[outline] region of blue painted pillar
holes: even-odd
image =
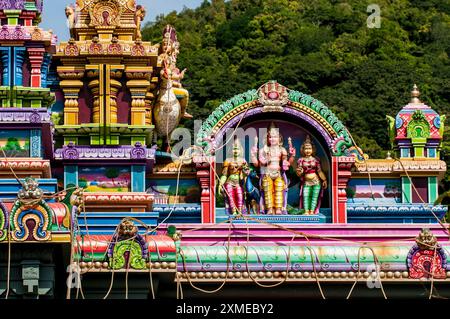
[[[25,47],[15,47],[14,50],[14,64],[15,68],[14,73],[14,81],[13,85],[18,86],[23,86],[23,72],[22,70],[24,62],[25,57],[26,49]]]
[[[42,156],[42,141],[41,143],[42,137],[41,130],[31,130],[30,133],[30,157],[37,158],[41,158]]]
[[[131,170],[131,191],[134,192],[145,192],[145,165],[132,165]]]
[[[41,68],[41,86],[45,88],[47,87],[47,78],[49,70],[50,63],[51,61],[51,55],[48,53],[44,53],[44,56]]]
[[[64,187],[68,189],[68,185],[71,184],[77,186],[78,186],[78,166],[76,165],[65,165],[64,168]]]
[[[2,66],[2,86],[9,86],[11,85],[10,78],[11,58],[11,51],[10,47],[0,47],[0,55]]]

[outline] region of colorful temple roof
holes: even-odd
[[[438,139],[442,139],[441,124],[441,118],[437,112],[427,105],[420,101],[420,93],[417,86],[415,84],[411,94],[412,97],[410,103],[403,107],[396,117],[396,131],[397,129],[396,139],[402,139],[414,137],[419,137]]]

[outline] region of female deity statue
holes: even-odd
[[[226,209],[229,214],[237,215],[237,214],[245,212],[244,197],[243,184],[245,177],[249,172],[248,164],[242,155],[243,151],[238,139],[236,138],[233,145],[233,157],[226,159],[223,166],[222,175],[218,186],[219,190],[218,192],[221,196],[225,195],[226,203]]]
[[[255,145],[251,151],[251,157],[253,165],[260,168],[262,197],[261,203],[264,208],[265,213],[270,214],[286,214],[287,198],[287,180],[285,172],[287,171],[294,160],[295,154],[295,149],[292,145],[290,137],[289,140],[289,153],[283,146],[283,140],[278,128],[272,122],[268,129],[266,144],[259,152],[257,147],[258,139],[255,137]]]
[[[301,180],[300,197],[300,209],[304,209],[306,215],[318,214],[324,190],[327,188],[327,179],[321,168],[321,163],[319,158],[315,156],[315,147],[310,138],[308,135],[301,148],[301,157],[297,163],[297,169],[296,171]]]

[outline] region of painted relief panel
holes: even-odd
[[[177,179],[175,178],[173,179],[160,179],[156,180],[150,179],[147,180],[147,193],[153,193],[155,196],[155,203],[165,204],[168,203],[200,203],[200,198],[201,190],[197,180],[195,179],[180,179],[178,187],[178,193],[177,192]],[[176,197],[178,196],[178,200]]]
[[[88,166],[80,166],[78,172],[78,185],[83,188],[88,192],[131,192],[131,172],[129,166]]]
[[[382,203],[391,204],[400,203],[402,198],[401,189],[401,181],[398,179],[384,179],[373,179],[370,181],[367,179],[351,179],[346,190],[347,193],[348,203],[368,203],[373,202],[378,204]]]
[[[5,153],[7,157],[30,157],[30,132],[26,130],[0,130],[0,149]]]

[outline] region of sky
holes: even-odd
[[[67,41],[69,37],[69,33],[66,22],[65,7],[70,4],[75,3],[76,0],[44,0],[44,5],[42,21],[40,27],[46,30],[52,29],[57,36],[59,41]],[[143,5],[146,9],[146,16],[143,25],[147,22],[155,20],[155,17],[161,14],[166,14],[172,11],[180,11],[185,7],[194,8],[200,5],[204,0],[136,0],[137,4]]]

